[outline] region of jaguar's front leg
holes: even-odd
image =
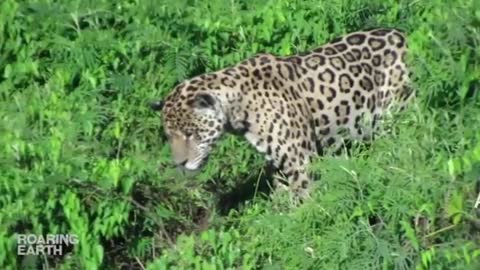
[[[316,145],[313,139],[311,126],[304,123],[309,121],[297,120],[300,123],[295,125],[293,120],[287,119],[281,119],[281,125],[275,126],[274,123],[255,126],[251,125],[249,129],[245,134],[246,139],[261,153],[265,154],[267,160],[272,161],[274,167],[278,169],[279,173],[274,178],[274,186],[275,190],[283,190],[287,189],[292,193],[293,197],[303,200],[308,199],[311,178],[307,172],[307,169],[313,157],[316,153]],[[299,130],[298,126],[302,126]]]
[[[274,160],[274,163],[278,164],[279,171],[273,176],[273,185],[276,192],[282,192],[288,190],[295,201],[304,201],[310,198],[310,190],[312,183],[312,176],[308,171],[308,167],[314,154],[309,151],[302,151],[296,155],[292,155],[284,154],[280,160]]]
[[[293,181],[295,180],[291,177],[287,177],[281,173],[277,173],[273,175],[273,182],[274,194],[277,194],[287,192],[289,197],[291,201],[294,205],[298,205],[307,200],[311,198],[310,195],[310,179],[307,174],[300,182]],[[293,183],[288,185],[288,182]]]

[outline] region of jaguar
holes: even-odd
[[[240,134],[272,163],[282,177],[275,177],[274,188],[286,188],[300,198],[308,198],[313,178],[307,167],[323,149],[338,149],[347,140],[371,140],[379,125],[379,121],[385,113],[395,108],[402,110],[415,97],[406,63],[407,51],[406,34],[399,29],[377,28],[368,30],[352,32],[336,38],[308,52],[285,56],[263,53],[257,54],[238,63],[214,72],[205,73],[179,83],[164,99],[151,102],[150,107],[156,111],[161,111],[164,131],[170,145],[175,165],[187,170],[198,170],[204,163],[215,144],[226,131]]]

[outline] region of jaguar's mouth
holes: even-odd
[[[199,172],[206,163],[208,158],[208,155],[204,155],[206,156],[200,156],[196,158],[193,160],[189,160],[184,163],[181,167],[188,171],[195,172]]]
[[[202,168],[203,162],[199,161],[201,162],[188,162],[182,167],[189,171],[196,171],[200,170],[201,166]]]

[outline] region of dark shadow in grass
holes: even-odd
[[[256,175],[249,176],[245,181],[238,185],[228,192],[223,192],[221,185],[218,185],[212,182],[205,187],[206,191],[218,194],[218,203],[217,208],[220,215],[228,215],[231,210],[239,210],[247,202],[252,200],[254,196],[268,198],[272,191],[273,176],[277,169],[269,162],[264,168],[264,174],[260,176]],[[347,153],[346,154],[351,155],[356,152],[365,150],[369,148],[371,143],[369,142],[355,143],[347,141],[343,147],[334,153],[330,153],[334,156]],[[314,176],[315,179],[320,179],[320,174]],[[318,156],[322,156],[326,153],[320,152]]]
[[[260,176],[254,175],[250,176],[244,181],[227,192],[222,192],[221,187],[213,183],[207,184],[206,191],[218,194],[218,203],[217,208],[220,215],[228,215],[231,210],[239,210],[247,201],[251,201],[255,197],[268,197],[271,193],[272,177],[276,170],[272,164],[267,164],[264,168],[265,173]]]

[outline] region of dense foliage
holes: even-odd
[[[480,215],[474,207],[480,174],[480,49],[480,2],[476,0],[399,1],[395,0],[305,0],[229,0],[70,0],[1,0],[0,9],[0,269],[25,269],[49,266],[61,269],[315,269],[480,269]],[[165,95],[177,83],[186,78],[228,66],[261,51],[284,55],[307,51],[339,35],[376,26],[395,27],[405,30],[409,35],[410,59],[419,99],[407,112],[386,120],[387,132],[369,146],[355,145],[350,152],[336,156],[328,154],[318,159],[312,169],[323,175],[316,184],[313,200],[294,208],[281,195],[268,199],[259,191],[265,182],[264,160],[241,138],[226,136],[200,175],[182,175],[168,166],[170,156],[158,115],[148,109],[147,103]],[[16,241],[14,233],[71,233],[79,236],[79,242],[67,256],[51,258],[16,256]]]

